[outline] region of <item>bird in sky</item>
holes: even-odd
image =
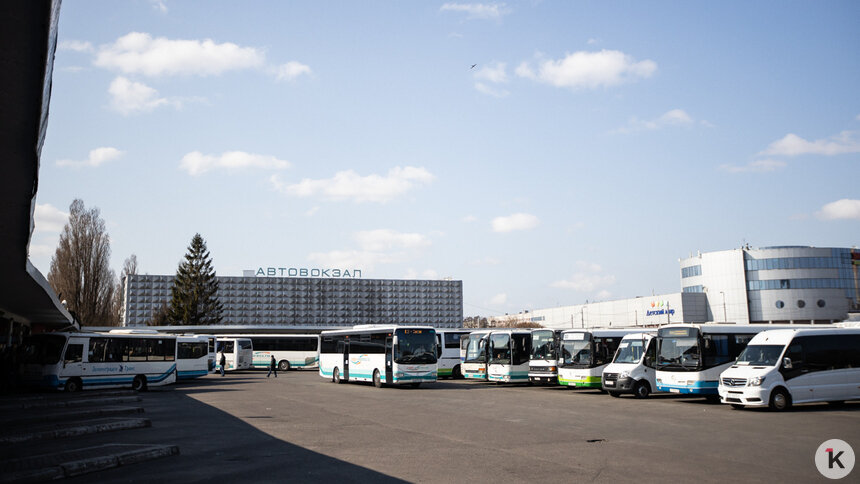
[[[472,64],[470,68],[470,69],[474,69],[477,65],[478,64]]]

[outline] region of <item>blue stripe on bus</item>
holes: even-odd
[[[103,377],[81,378],[82,386],[94,386],[110,384],[131,384],[133,381],[136,375],[132,375],[128,376],[107,378]],[[174,363],[167,371],[155,377],[151,378],[147,377],[147,383],[160,383],[170,376],[176,369],[176,365]],[[64,386],[68,380],[68,379],[61,380],[60,383]]]
[[[705,395],[718,395],[718,381],[698,381],[691,385],[669,384],[661,383],[657,384],[657,391],[670,392],[675,389],[678,393]]]
[[[180,371],[176,374],[178,379],[191,379],[207,375],[209,371],[205,370],[195,370],[191,371]]]

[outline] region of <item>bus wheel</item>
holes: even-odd
[[[613,397],[618,398],[620,397],[620,393],[619,392],[609,391],[608,390],[608,394]]]
[[[644,381],[638,381],[634,386],[633,391],[636,398],[647,398],[650,394],[650,387],[648,383]]]
[[[290,365],[289,361],[285,360],[281,360],[278,364],[278,369],[281,371],[287,371],[290,369]]]
[[[136,375],[132,383],[132,389],[136,391],[145,391],[147,387],[146,377],[142,375]]]
[[[70,378],[65,385],[65,391],[70,393],[74,393],[80,391],[82,386],[80,379],[76,378]]]
[[[770,408],[775,411],[784,411],[790,408],[792,404],[790,396],[785,389],[781,388],[777,388],[772,391],[771,396],[769,403]]]
[[[337,384],[341,383],[341,380],[339,370],[336,366],[333,371],[332,381]]]
[[[374,370],[373,377],[373,385],[377,388],[381,388],[383,385],[381,379],[379,370]]]
[[[460,365],[456,365],[452,370],[452,379],[462,379],[463,377],[461,370]]]

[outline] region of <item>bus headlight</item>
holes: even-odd
[[[749,381],[748,386],[761,386],[764,381],[765,381],[765,377],[763,376],[759,376],[757,377],[751,378]]]

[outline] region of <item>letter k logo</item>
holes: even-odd
[[[841,457],[844,453],[844,451],[840,451],[834,456],[834,448],[827,448],[826,451],[828,454],[828,467],[833,470],[834,466],[834,463],[840,467],[838,468],[844,469],[845,467],[840,460]]]

